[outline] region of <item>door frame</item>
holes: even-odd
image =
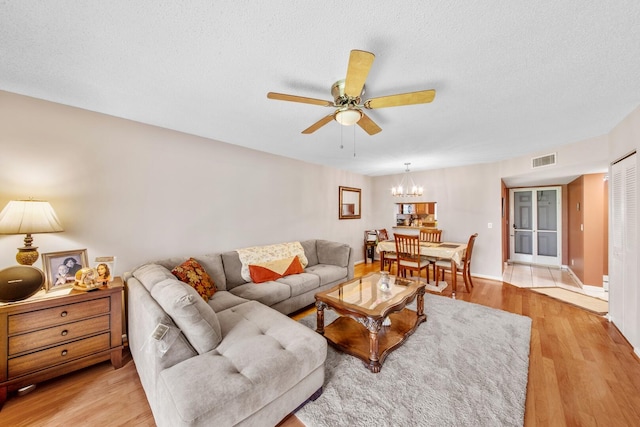
[[[562,186],[538,186],[534,187],[509,188],[509,226],[508,230],[509,248],[509,262],[516,262],[529,264],[561,267],[563,254],[562,251],[562,214],[563,210],[562,203]],[[514,257],[515,245],[515,235],[513,227],[514,216],[514,202],[515,204],[514,192],[521,191],[527,191],[536,192],[540,190],[556,190],[557,216],[557,228],[556,232],[557,238],[557,253],[556,257],[552,257],[536,255],[537,245],[537,204],[537,198],[533,197],[534,204],[532,207],[532,219],[533,225],[532,254],[530,258],[523,256]]]

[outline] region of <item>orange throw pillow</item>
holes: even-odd
[[[216,290],[215,284],[203,267],[193,258],[189,258],[189,259],[172,270],[172,274],[178,278],[181,281],[193,287],[204,300],[207,301],[213,296]]]
[[[274,280],[288,275],[297,274],[304,272],[302,265],[299,260],[298,256],[295,256],[286,258],[257,264],[249,265],[249,271],[251,278],[254,283],[261,283]]]

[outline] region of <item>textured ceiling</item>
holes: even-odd
[[[605,134],[640,104],[640,1],[616,1],[420,1],[256,1],[60,0],[54,1],[0,0],[0,89],[172,129],[246,147],[368,175],[400,174],[408,161],[412,171],[488,162],[516,157]],[[366,98],[433,88],[437,93],[434,103],[373,110],[366,112],[384,131],[371,137],[358,127],[343,127],[333,121],[310,136],[299,133],[331,111],[327,107],[270,100],[265,95],[270,91],[331,100],[330,86],[345,75],[350,49],[367,50],[377,55],[366,83]]]

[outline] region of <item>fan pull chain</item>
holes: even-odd
[[[352,125],[353,129],[353,156],[356,157],[356,136],[355,125],[356,124]]]
[[[341,126],[340,127],[340,148],[342,149],[344,148],[343,143],[343,128],[345,127]]]

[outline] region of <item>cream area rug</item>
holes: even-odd
[[[531,290],[551,297],[560,301],[568,303],[600,315],[604,315],[608,313],[608,302],[604,300],[577,292],[558,287],[541,287],[539,288],[530,288]]]
[[[405,343],[388,355],[379,374],[371,373],[358,358],[339,352],[329,345],[326,366],[325,382],[322,395],[315,401],[310,401],[295,414],[308,427],[335,426],[475,426],[522,426],[524,421],[531,329],[531,318],[427,293],[425,297],[426,322],[421,324]],[[314,313],[299,321],[314,330],[316,320]],[[332,310],[325,310],[325,323],[332,321],[336,315]]]

